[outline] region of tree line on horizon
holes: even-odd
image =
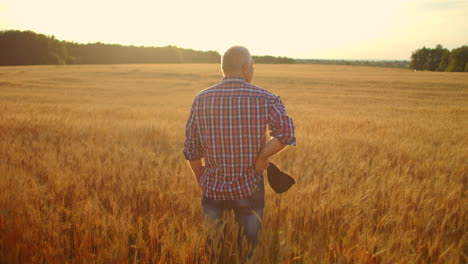
[[[127,46],[116,44],[106,44],[101,42],[84,44],[66,41],[57,40],[54,36],[48,36],[30,31],[7,30],[9,31],[0,31],[0,65],[48,65],[81,64],[128,64],[151,63],[219,63],[221,59],[221,55],[215,51],[200,51],[172,46],[158,47],[132,46]],[[293,59],[285,57],[263,56],[252,56],[257,63],[295,63]]]
[[[53,65],[76,64],[119,64],[160,63],[220,63],[221,55],[215,51],[200,51],[173,46],[157,47],[135,46],[128,46],[116,44],[106,44],[101,42],[84,44],[74,42],[57,40],[54,36],[48,36],[31,31],[5,30],[0,32],[0,65]],[[466,53],[467,45],[451,52],[439,45],[434,49],[423,48],[414,52],[410,61],[402,60],[335,60],[313,59],[294,59],[286,57],[264,56],[253,56],[254,62],[264,64],[314,64],[337,65],[367,66],[401,68],[411,68],[419,70],[467,71],[467,57]]]
[[[450,51],[439,44],[433,49],[424,47],[413,52],[411,56],[411,60],[410,67],[415,70],[419,70],[455,72],[468,72],[468,46],[466,45],[454,49]]]
[[[295,59],[296,63],[305,64],[335,65],[356,66],[386,67],[384,68],[409,68],[410,61],[406,60],[350,60],[318,59]]]

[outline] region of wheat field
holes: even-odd
[[[219,64],[176,65],[105,65],[0,67],[0,263],[216,263],[204,248],[208,232],[202,222],[201,194],[182,154],[185,125],[193,98],[197,92],[221,80]],[[413,72],[408,70],[349,66],[287,65],[257,65],[253,83],[280,95],[296,125],[297,147],[290,147],[271,159],[282,169],[295,177],[297,182],[288,193],[277,195],[266,185],[266,205],[260,242],[249,263],[468,263],[467,211],[468,135],[468,75],[464,73]],[[230,228],[225,242],[216,253],[222,255],[224,263],[242,263],[247,261],[236,253],[235,230]]]

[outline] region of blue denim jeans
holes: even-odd
[[[262,225],[263,211],[265,203],[265,193],[263,175],[258,184],[254,193],[250,197],[239,200],[217,200],[211,199],[203,195],[202,198],[202,203],[205,220],[212,221],[218,220],[222,222],[223,215],[226,210],[233,210],[236,221],[242,231],[242,233],[251,245],[256,245],[258,239],[258,235]]]

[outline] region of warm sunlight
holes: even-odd
[[[88,0],[73,2],[54,0],[35,1],[19,0],[5,0],[0,6],[0,29],[18,29],[53,35],[60,39],[81,42],[99,42],[152,46],[173,45],[196,49],[222,51],[233,44],[248,45],[254,54],[262,55],[266,54],[299,58],[358,59],[408,59],[412,50],[423,45],[435,45],[439,43],[451,49],[467,42],[464,32],[468,32],[468,27],[464,20],[464,14],[468,13],[468,4],[464,1],[419,0],[375,1],[370,0],[352,1],[309,1],[305,0],[281,1],[250,1],[242,0],[230,3],[212,0],[192,1],[94,1]]]
[[[0,0],[0,263],[164,263],[234,263],[255,264],[352,263],[381,264],[422,263],[468,263],[467,187],[468,155],[468,0],[230,0]]]

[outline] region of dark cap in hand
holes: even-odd
[[[270,164],[268,168],[267,169],[267,173],[268,181],[272,189],[277,193],[282,193],[290,189],[292,185],[296,183],[295,179],[289,175],[283,172],[274,164],[270,162]]]

